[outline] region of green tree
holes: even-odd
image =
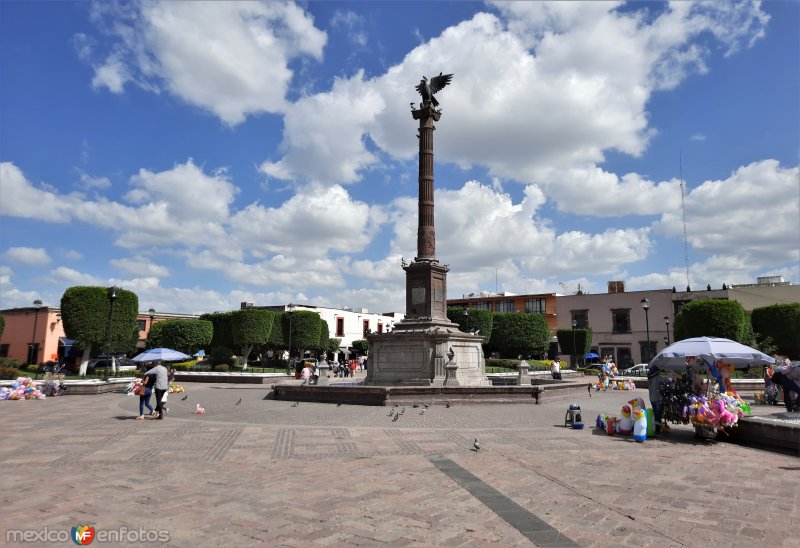
[[[767,338],[771,339],[777,353],[795,359],[800,358],[800,303],[788,303],[768,306],[754,309],[751,316],[753,330],[758,334],[757,338],[762,344]]]
[[[524,357],[537,357],[546,353],[549,347],[550,333],[545,317],[539,314],[517,313],[494,313],[493,324],[489,345],[493,351],[500,352],[501,356],[515,357],[520,355]]]
[[[557,330],[557,336],[560,353],[577,356],[582,356],[590,350],[593,336],[593,330],[589,327],[577,329],[561,329]]]
[[[319,349],[321,325],[323,321],[317,313],[305,310],[297,310],[290,313],[287,312],[282,318],[283,337],[288,346],[291,340],[290,357],[295,349],[299,350],[301,358],[304,350],[314,350]]]
[[[704,336],[725,338],[752,345],[752,331],[747,313],[739,302],[730,300],[707,299],[709,300],[697,300],[687,303],[680,311],[676,317],[675,326],[675,336],[677,340]]]
[[[67,289],[61,299],[61,316],[66,336],[74,340],[76,344],[83,349],[83,361],[80,368],[80,374],[85,375],[93,347],[99,347],[109,354],[126,353],[134,350],[138,336],[138,296],[133,292],[118,288],[111,315],[112,301],[109,288],[92,286],[75,286]],[[110,315],[111,338],[109,343],[108,331]]]
[[[192,355],[198,350],[204,348],[210,344],[213,336],[213,323],[207,320],[193,319],[166,319],[153,324],[148,335],[148,346],[152,348],[171,348]]]
[[[239,349],[243,357],[243,368],[246,368],[250,353],[255,345],[268,344],[276,315],[273,311],[249,308],[231,312],[231,325],[234,347]]]
[[[493,328],[493,313],[489,310],[474,308],[468,308],[468,315],[464,314],[464,308],[450,307],[447,311],[447,315],[449,320],[459,325],[459,329],[464,332],[473,332],[478,331],[478,334],[484,338],[484,341],[490,341]]]
[[[329,327],[327,323],[320,318],[320,341],[318,347],[318,352],[327,352],[330,344],[330,336]]]
[[[213,326],[213,333],[211,341],[207,349],[217,347],[225,347],[229,349],[234,348],[233,335],[231,324],[232,316],[233,312],[218,312],[201,315],[199,319],[210,321]]]
[[[358,339],[360,340],[355,340],[351,343],[351,347],[356,354],[365,356],[368,355],[369,347],[369,341],[366,339]]]

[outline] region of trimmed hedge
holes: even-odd
[[[676,340],[705,336],[726,338],[746,344],[751,344],[752,332],[748,315],[740,303],[736,301],[713,299],[698,300],[687,303],[676,316],[675,327],[675,334]]]
[[[468,308],[469,316],[464,315],[464,308],[451,307],[447,309],[447,316],[449,320],[459,325],[459,329],[464,332],[471,332],[479,329],[479,335],[484,337],[484,341],[488,342],[492,335],[494,320],[494,313],[490,310],[474,308]]]
[[[568,329],[561,329],[557,330],[558,345],[562,354],[575,355],[582,356],[590,351],[593,335],[593,330],[589,327],[584,328]]]
[[[800,303],[791,303],[787,304],[779,304],[753,309],[751,317],[753,329],[758,334],[760,339],[771,337],[779,354],[795,359],[800,358]]]
[[[521,360],[517,359],[505,359],[489,358],[485,360],[486,368],[503,368],[517,370],[519,364]],[[529,371],[539,371],[550,370],[551,361],[533,360],[525,360],[529,365]]]
[[[191,355],[201,348],[205,348],[212,341],[213,331],[213,323],[207,320],[193,319],[166,319],[154,323],[148,335],[149,346],[153,348],[171,348]]]
[[[139,330],[137,321],[138,313],[138,298],[135,293],[119,288],[114,304],[114,312],[111,321],[111,335],[110,348],[108,348],[108,328],[111,305],[109,294],[109,288],[93,286],[75,286],[67,289],[61,299],[60,307],[64,330],[67,337],[73,339],[80,348],[92,347],[116,354],[133,352],[137,343]]]
[[[493,318],[493,326],[489,344],[489,350],[507,356],[539,356],[545,354],[549,348],[550,332],[545,317],[539,314],[517,313],[494,313]]]

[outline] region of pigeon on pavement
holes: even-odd
[[[297,402],[293,403],[291,407],[298,407],[299,403],[299,401],[295,401]]]
[[[180,399],[183,401],[187,400],[188,398],[188,394],[186,394]]]
[[[480,445],[477,439],[476,437],[473,443],[474,450],[477,452],[480,450]]]
[[[241,404],[242,402],[242,398],[238,398],[240,399],[236,402],[235,406],[236,404],[237,406]]]

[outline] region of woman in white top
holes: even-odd
[[[554,358],[551,365],[551,372],[553,379],[561,380],[560,367],[560,362],[555,358]]]

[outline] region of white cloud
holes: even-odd
[[[90,274],[84,273],[71,268],[61,266],[56,268],[50,272],[47,281],[52,284],[67,284],[68,286],[83,285],[90,286],[107,285],[105,280]]]
[[[104,60],[95,64],[94,87],[104,87],[115,93],[123,93],[126,82],[132,82],[151,91],[166,90],[189,103],[210,111],[228,125],[235,125],[243,121],[247,115],[282,111],[294,75],[288,64],[297,57],[308,56],[320,60],[327,36],[315,27],[312,18],[296,5],[288,2],[143,2],[133,5],[96,3],[93,7],[93,20],[115,40]],[[94,52],[86,47],[88,38],[75,36],[80,57],[90,57]]]
[[[32,266],[44,266],[50,263],[51,260],[47,252],[44,248],[18,247],[10,247],[5,253],[5,258],[11,262]]]
[[[79,170],[81,186],[86,189],[105,189],[111,187],[112,183],[108,177],[99,177],[93,176],[81,170]]]
[[[361,179],[359,171],[378,162],[376,156],[367,150],[364,143],[364,136],[368,128],[374,125],[377,114],[384,109],[384,98],[371,86],[365,85],[362,70],[349,79],[336,79],[331,91],[302,98],[288,108],[284,120],[284,130],[282,148],[288,152],[280,161],[263,163],[260,170],[273,177],[286,180],[299,178],[326,184],[351,183]]]
[[[728,257],[749,264],[751,270],[757,266],[767,268],[771,265],[798,260],[800,235],[800,193],[798,189],[800,170],[796,167],[783,169],[776,160],[763,160],[739,168],[724,180],[707,181],[686,193],[686,222],[689,242],[695,250],[716,255],[718,260]],[[677,210],[663,215],[654,228],[670,236],[683,237],[682,213]]]
[[[768,17],[757,6],[673,4],[657,7],[642,4],[636,11],[615,11],[616,3],[563,3],[516,2],[498,4],[502,17],[483,12],[448,29],[408,53],[402,62],[375,79],[364,81],[360,74],[347,81],[338,81],[328,93],[309,96],[288,107],[283,142],[284,158],[265,162],[262,169],[275,178],[305,178],[330,184],[358,181],[360,172],[375,165],[376,152],[368,147],[367,138],[393,157],[411,159],[417,150],[407,103],[418,100],[412,85],[433,66],[455,73],[452,85],[439,92],[444,115],[437,127],[437,161],[467,166],[487,165],[491,175],[505,179],[537,184],[565,210],[569,191],[564,180],[585,174],[602,183],[618,199],[637,202],[637,212],[658,213],[663,210],[649,204],[674,201],[668,185],[646,181],[634,173],[617,182],[596,169],[609,149],[636,156],[644,152],[654,132],[648,125],[647,104],[654,90],[673,88],[693,72],[703,72],[712,42],[705,38],[712,34],[728,53],[750,45],[761,36]],[[345,105],[359,104],[359,110],[346,109],[348,116],[340,115]],[[642,13],[652,9],[650,18]]]
[[[139,255],[133,257],[120,259],[113,259],[109,261],[111,265],[130,275],[160,278],[169,276],[169,270],[165,267],[154,263],[151,258]]]
[[[0,194],[2,198],[0,202],[0,214],[18,217],[38,219],[42,217],[42,211],[47,211],[46,220],[52,222],[66,222],[70,216],[70,206],[68,202],[61,199],[51,191],[37,188],[28,180],[20,169],[11,162],[1,162],[0,167]]]
[[[695,133],[697,134],[693,134],[690,138],[691,141],[699,141],[701,142],[706,140],[707,138],[705,134],[699,133]]]

